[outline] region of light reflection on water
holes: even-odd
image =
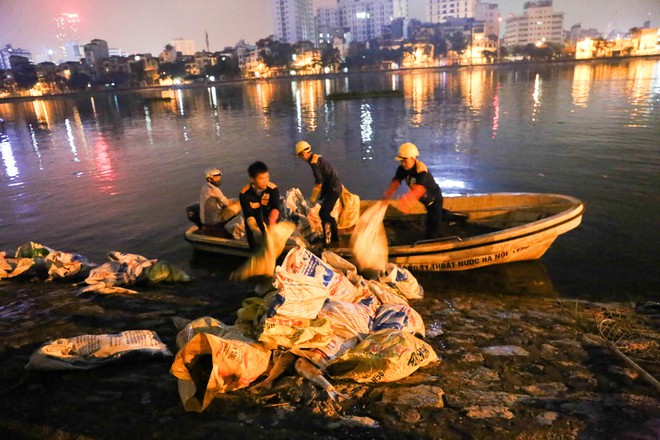
[[[367,199],[380,196],[397,166],[393,158],[400,143],[410,141],[418,145],[422,158],[446,194],[502,191],[533,191],[571,194],[586,200],[587,214],[582,227],[560,238],[544,259],[556,283],[565,294],[650,293],[658,288],[656,251],[660,160],[657,147],[659,138],[660,62],[651,59],[615,62],[403,72],[335,76],[319,79],[268,80],[198,88],[126,93],[0,104],[0,116],[7,121],[0,135],[2,197],[10,202],[0,204],[0,248],[12,249],[23,242],[34,240],[101,259],[104,252],[117,249],[164,257],[186,264],[190,251],[180,236],[187,223],[181,211],[197,196],[202,170],[211,164],[222,167],[225,192],[234,196],[246,182],[246,165],[257,159],[268,162],[273,179],[281,188],[301,187],[305,193],[313,183],[308,169],[291,155],[294,142],[305,138],[338,168],[347,187]],[[378,89],[404,91],[404,97],[327,102],[323,96],[336,92]],[[147,97],[170,98],[162,101],[143,101]],[[634,272],[634,283],[625,280]]]

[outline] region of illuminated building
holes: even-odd
[[[4,70],[8,70],[12,69],[12,64],[9,57],[23,57],[31,60],[32,56],[30,52],[26,50],[18,48],[12,48],[11,44],[7,44],[4,48],[0,49],[0,69]]]
[[[550,43],[563,44],[563,12],[553,12],[553,0],[541,0],[536,2],[525,2],[524,7],[523,14],[519,16],[512,16],[506,19],[506,29],[504,37],[504,42],[507,46],[520,45]]]
[[[78,61],[85,56],[84,53],[84,45],[77,41],[65,41],[64,44],[64,61]]]
[[[474,18],[476,13],[476,7],[479,0],[427,0],[427,13],[428,21],[435,23],[440,23],[444,22],[449,18]]]
[[[362,42],[381,37],[385,28],[394,20],[398,18],[402,18],[408,21],[408,0],[338,0],[338,3],[341,22],[341,27],[349,29],[351,40]]]
[[[314,36],[314,23],[313,0],[273,0],[276,35],[279,41],[293,44],[302,41],[315,41]]]
[[[84,50],[85,60],[88,65],[93,67],[101,60],[109,57],[109,51],[107,41],[99,39],[94,39],[89,43],[84,46]]]
[[[181,52],[182,55],[187,56],[192,56],[196,53],[194,40],[188,40],[181,38],[170,41],[170,45],[174,47],[177,52]]]
[[[499,9],[497,4],[489,3],[477,3],[475,10],[475,20],[484,22],[484,32],[485,36],[494,35],[499,38],[500,32],[500,26],[501,18]]]
[[[79,60],[83,55],[79,52],[74,54],[73,50],[75,46],[80,46],[78,42],[78,32],[80,24],[80,19],[78,13],[64,13],[53,19],[56,27],[56,37],[59,43],[58,52],[58,56],[62,57],[62,61],[68,61]]]

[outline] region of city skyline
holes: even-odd
[[[111,48],[118,48],[127,53],[151,53],[156,55],[174,38],[192,39],[199,48],[205,47],[205,31],[208,31],[211,50],[220,50],[243,39],[250,43],[275,33],[275,25],[271,0],[254,0],[228,1],[200,0],[184,3],[167,0],[116,0],[111,3],[100,0],[64,0],[56,2],[41,0],[0,0],[0,19],[3,25],[0,31],[0,45],[9,44],[31,51],[35,58],[49,49],[56,53],[59,45],[54,19],[66,13],[78,13],[80,18],[79,41],[84,44],[95,38],[105,39]],[[650,19],[652,26],[658,26],[660,18],[660,3],[656,0],[633,0],[629,2],[589,0],[584,0],[578,3],[567,0],[554,0],[554,9],[565,13],[564,26],[567,30],[574,24],[581,23],[583,28],[595,28],[605,33],[615,29],[625,31]],[[521,14],[525,0],[501,0],[489,2],[498,4],[503,18]],[[425,21],[426,0],[410,0],[410,16]],[[315,0],[314,8],[336,5],[336,0]],[[27,10],[36,12],[26,14]]]

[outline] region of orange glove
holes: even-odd
[[[411,210],[413,202],[418,200],[424,195],[426,191],[423,185],[413,185],[410,191],[404,195],[399,199],[399,207],[401,211],[408,214]]]
[[[269,214],[269,225],[271,226],[276,224],[278,220],[279,216],[279,210],[275,209],[273,209]]]

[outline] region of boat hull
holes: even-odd
[[[469,213],[471,222],[487,224],[521,224],[511,227],[503,227],[492,232],[465,238],[445,237],[435,242],[419,242],[411,245],[389,246],[389,261],[414,271],[455,271],[468,270],[491,265],[541,258],[558,236],[575,228],[581,223],[584,206],[579,200],[568,196],[548,194],[502,193],[457,197],[447,197],[444,204],[449,210]],[[196,232],[198,228],[193,226],[186,233],[186,239],[198,250],[241,256],[248,256],[250,252],[246,242],[205,236]],[[342,257],[352,260],[352,255],[350,247],[330,249]],[[396,201],[391,201],[392,210],[388,210],[388,215],[404,217],[396,208]],[[424,207],[417,207],[420,214]]]

